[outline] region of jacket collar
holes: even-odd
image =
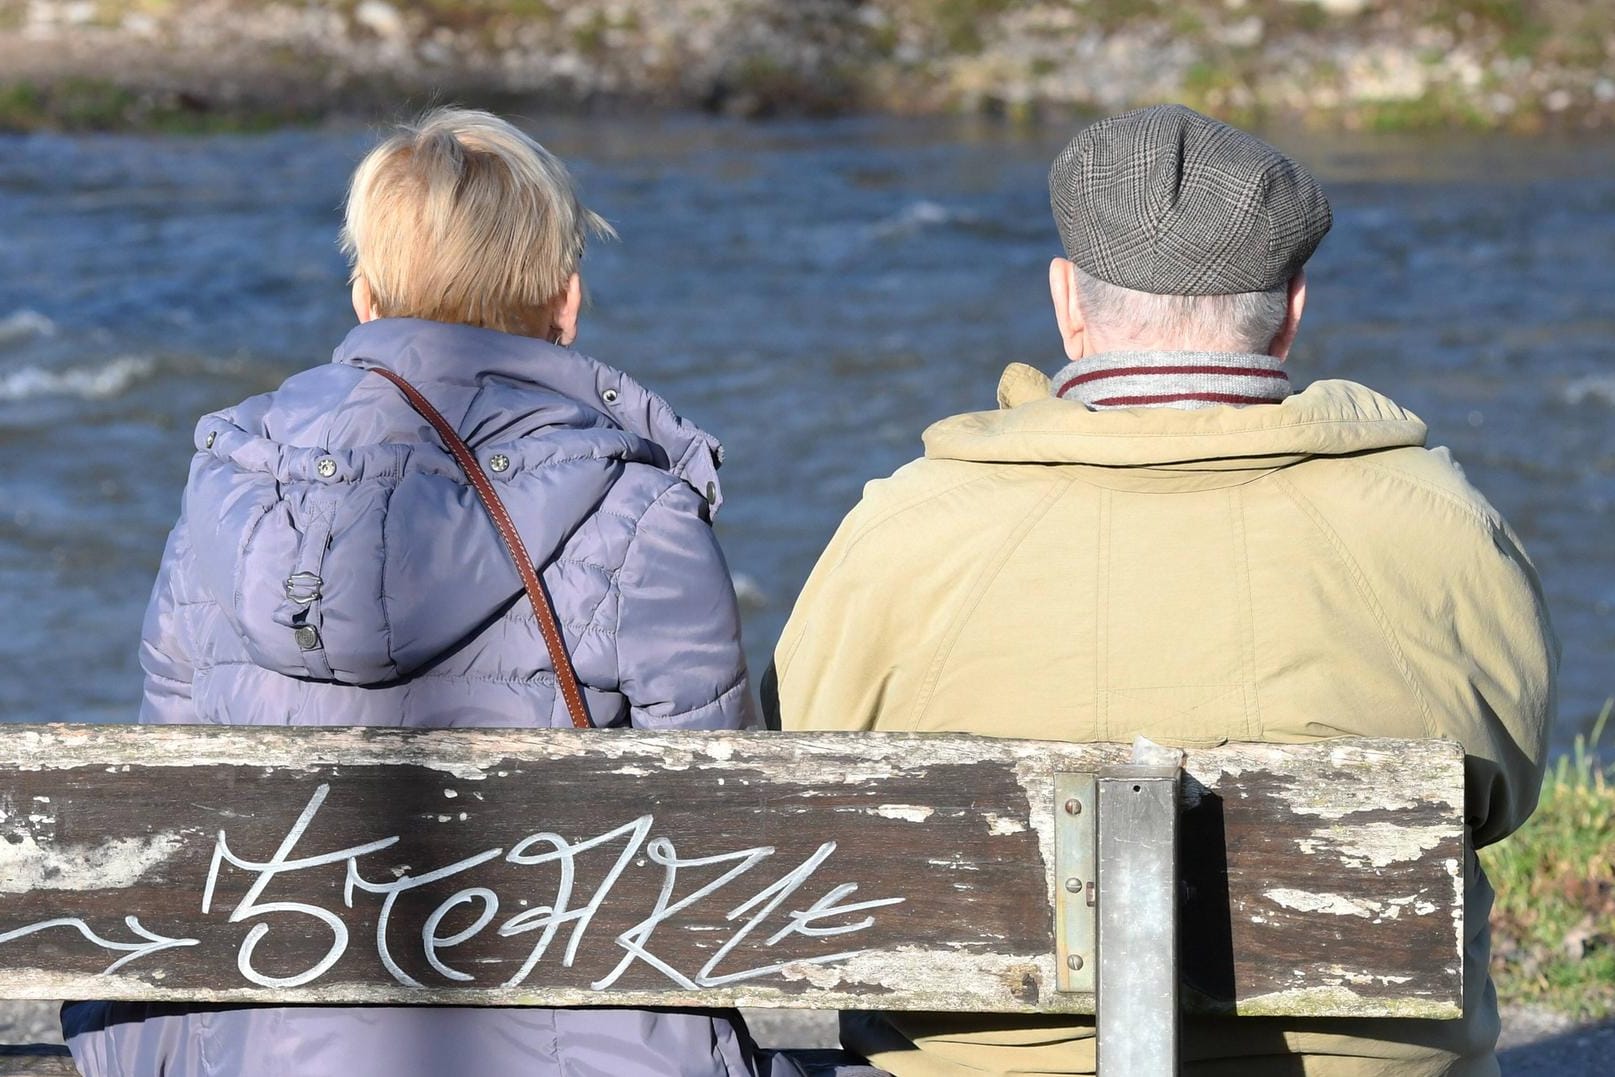
[[[933,424],[924,434],[926,457],[1000,463],[1061,463],[1198,470],[1237,470],[1275,467],[1314,456],[1330,456],[1425,443],[1427,428],[1417,416],[1370,389],[1349,381],[1323,380],[1279,403],[1244,407],[1219,406],[1196,410],[1156,409],[1090,410],[1081,403],[1052,397],[1050,379],[1030,366],[1015,363],[1005,371],[998,388],[999,411],[960,414]]]
[[[475,386],[491,378],[547,389],[600,412],[624,430],[652,442],[667,454],[666,469],[703,494],[714,514],[723,502],[717,471],[723,460],[723,448],[716,438],[676,414],[668,403],[629,376],[584,354],[540,340],[469,326],[406,318],[386,318],[355,326],[333,353],[333,362],[363,368],[383,366],[419,386],[435,382]]]

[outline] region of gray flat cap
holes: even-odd
[[[1333,223],[1329,203],[1312,173],[1256,137],[1180,105],[1160,105],[1101,120],[1082,131],[1057,158],[1050,171],[1051,206],[1068,257],[1089,275],[1122,287],[1163,295],[1227,294],[1272,289],[1292,279],[1312,254]]]

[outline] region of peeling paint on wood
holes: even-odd
[[[886,804],[872,809],[873,813],[883,818],[896,819],[919,823],[928,819],[935,813],[935,809],[926,806],[910,805]]]
[[[147,838],[116,838],[95,844],[69,845],[23,829],[0,826],[0,894],[20,894],[35,890],[108,890],[133,886],[164,860],[176,853],[184,840],[181,834],[166,832]],[[30,817],[30,822],[38,825],[37,817]]]
[[[1371,919],[1385,907],[1377,901],[1354,899],[1345,895],[1330,893],[1315,893],[1299,890],[1282,888],[1265,891],[1263,895],[1282,907],[1303,912],[1356,916]]]
[[[500,1004],[728,1005],[1091,1012],[1092,996],[1056,991],[1052,909],[1065,890],[1054,876],[1054,776],[1125,761],[1128,748],[951,736],[65,726],[8,728],[0,772],[0,996]],[[1360,741],[1190,750],[1184,783],[1185,977],[1201,1007],[1247,1013],[1456,1015],[1462,974],[1462,751],[1448,742]]]

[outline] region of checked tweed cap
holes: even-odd
[[[1087,274],[1120,287],[1162,295],[1212,295],[1267,290],[1284,284],[1300,270],[1332,226],[1331,207],[1312,173],[1262,140],[1180,105],[1159,105],[1101,120],[1082,131],[1055,160],[1049,175],[1052,210],[1068,257]]]

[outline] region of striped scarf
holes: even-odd
[[[1277,403],[1291,395],[1292,387],[1279,359],[1265,355],[1207,352],[1109,352],[1069,364],[1051,379],[1054,396],[1082,403],[1091,410],[1149,407],[1192,409],[1224,405],[1238,406]]]

